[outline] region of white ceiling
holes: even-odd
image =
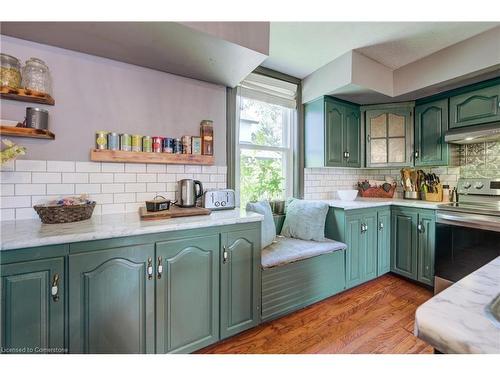
[[[395,69],[420,59],[442,49],[490,29],[500,25],[498,22],[320,22],[271,22],[270,39],[270,55],[262,65],[269,68],[300,78],[305,77],[324,65],[351,50],[356,50],[390,68]]]

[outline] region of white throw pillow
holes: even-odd
[[[264,219],[261,223],[262,230],[261,231],[262,248],[269,246],[275,238],[276,234],[276,228],[272,212],[270,205],[268,201],[261,201],[259,202],[247,203],[246,210],[249,211],[255,212],[264,216]]]
[[[283,236],[305,240],[324,241],[325,223],[329,207],[327,203],[302,200],[292,198],[288,202],[285,219],[281,233]]]

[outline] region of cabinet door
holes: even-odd
[[[450,97],[450,128],[454,128],[491,122],[500,121],[500,84],[476,90],[456,96]]]
[[[379,211],[378,216],[378,229],[377,248],[378,254],[377,275],[380,276],[390,271],[390,252],[391,254],[390,234],[391,224],[390,217],[391,219],[390,210],[384,211]]]
[[[69,255],[69,282],[70,352],[75,353],[154,353],[154,272],[153,268],[154,256],[154,244],[147,244]]]
[[[349,288],[364,282],[366,253],[365,242],[365,237],[362,230],[362,215],[350,215],[346,217],[346,242],[347,246],[346,257],[346,282],[347,288]]]
[[[417,279],[417,240],[416,235],[418,214],[411,210],[394,210],[392,213],[392,219],[391,234],[392,238],[391,249],[391,271],[413,279]]]
[[[391,108],[391,109],[370,110],[366,111],[366,121],[367,147],[366,158],[368,167],[387,166],[406,166],[411,164],[413,143],[412,134],[413,133],[412,110],[408,109]]]
[[[360,136],[361,131],[360,118],[360,111],[358,107],[345,106],[345,118],[344,141],[344,147],[347,154],[345,161],[345,165],[348,167],[361,167]]]
[[[344,107],[339,104],[326,101],[325,104],[325,149],[325,166],[336,167],[342,166],[344,162],[344,151],[345,153],[343,142],[343,131],[345,119]]]
[[[1,282],[0,286],[1,292],[1,348],[7,352],[34,353],[47,352],[64,353],[64,306],[65,302],[64,281],[64,261],[61,257],[52,259],[40,260],[1,265]]]
[[[206,236],[161,242],[156,244],[156,260],[162,263],[163,271],[159,279],[157,273],[156,307],[157,353],[189,353],[216,342],[219,336],[219,235]]]
[[[221,310],[220,315],[221,339],[228,337],[259,324],[260,320],[260,297],[261,293],[260,270],[260,243],[258,230],[244,230],[225,233],[223,235],[223,244],[221,259],[221,291],[220,302]]]
[[[435,214],[433,212],[426,214],[419,214],[419,218],[417,230],[418,230],[418,281],[433,286],[434,282],[434,266],[435,244]]]
[[[415,109],[415,166],[440,165],[448,165],[448,145],[444,140],[445,133],[448,129],[448,99],[444,99],[435,102],[418,105]]]
[[[363,223],[365,226],[365,230],[362,235],[363,246],[364,250],[365,257],[364,262],[365,263],[364,270],[364,281],[368,281],[377,277],[377,213],[374,211],[373,213],[365,214],[363,217]]]

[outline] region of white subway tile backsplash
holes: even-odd
[[[4,171],[0,173],[0,181],[2,184],[11,183],[31,183],[32,181],[31,182],[32,177],[30,172],[22,172],[8,171]]]
[[[125,212],[125,205],[122,203],[118,203],[120,204],[104,204],[101,206],[101,210],[102,214],[122,213]]]
[[[173,182],[177,181],[176,176],[175,174],[168,174],[164,173],[166,174],[158,174],[157,177],[157,181],[160,182]]]
[[[136,194],[134,193],[117,193],[119,194],[114,194],[114,203],[132,203],[136,202]]]
[[[63,173],[62,176],[62,182],[65,183],[88,183],[89,181],[89,177],[88,173]]]
[[[101,171],[107,173],[105,172],[122,173],[125,171],[125,164],[123,163],[101,163]]]
[[[114,195],[110,193],[108,194],[90,194],[88,199],[95,200],[97,204],[106,204],[113,203],[114,197],[112,196]]]
[[[114,182],[117,183],[128,183],[133,182],[135,183],[137,179],[136,174],[132,173],[118,173],[114,174]]]
[[[38,214],[36,212],[33,208],[18,208],[17,207],[15,216],[16,216],[15,220],[35,219],[39,218]]]
[[[52,195],[58,194],[62,195],[67,194],[74,194],[75,190],[75,188],[74,184],[47,184],[47,194]]]
[[[16,184],[15,187],[15,195],[39,195],[46,194],[46,185],[44,184]]]
[[[75,171],[78,172],[101,172],[101,163],[97,162],[76,162],[75,165]]]
[[[114,181],[114,175],[111,173],[90,173],[89,178],[90,176],[89,182],[92,183],[113,183]]]
[[[125,163],[125,172],[128,173],[145,173],[146,171],[146,164],[127,163],[126,165]]]
[[[43,172],[47,170],[47,162],[43,160],[16,160],[15,165],[15,170],[20,172],[23,171],[30,171]]]
[[[138,202],[140,203],[126,203],[125,206],[125,212],[129,212],[127,213],[134,212],[138,212],[138,211],[140,207],[146,205],[142,202]]]
[[[60,195],[43,195],[39,196],[37,195],[33,195],[35,196],[31,196],[31,205],[33,206],[39,204],[44,204],[49,202],[50,201],[56,200],[60,198]]]
[[[167,165],[167,173],[185,173],[185,166],[183,165]]]
[[[9,196],[5,197],[1,197],[0,200],[0,207],[4,209],[9,208],[30,207],[31,207],[31,197],[29,196]]]
[[[157,180],[157,175],[152,173],[147,173],[149,174],[137,174],[137,181],[140,182],[147,182],[145,183],[152,182],[156,182]]]
[[[154,198],[157,194],[154,192],[148,192],[146,193],[137,193],[136,196],[136,201],[139,202],[145,202],[146,200],[150,200]]]
[[[147,173],[165,173],[166,171],[166,165],[160,164],[147,164]]]
[[[193,165],[186,165],[185,168],[185,173],[200,173],[202,172],[202,168],[201,166]]]
[[[6,162],[5,163],[0,165],[0,171],[14,171],[15,169],[15,160],[10,160]]]
[[[218,172],[219,174],[223,174],[226,175],[227,173],[227,167],[225,166],[218,166]]]
[[[146,192],[146,183],[130,183],[125,185],[125,191],[128,192]]]
[[[47,171],[52,172],[74,172],[75,170],[75,162],[73,161],[47,161]]]
[[[193,178],[193,174],[183,173],[179,173],[177,174],[176,175],[176,181],[179,181],[183,179],[191,179]]]
[[[49,172],[33,172],[32,175],[32,182],[35,183],[61,183],[61,173]]]
[[[1,209],[0,212],[0,221],[13,220],[15,220],[15,209]]]
[[[202,173],[214,174],[218,173],[218,167],[216,166],[203,166],[202,169]]]
[[[101,187],[102,189],[102,193],[123,193],[125,190],[125,186],[124,184],[114,183],[112,184],[102,184]]]
[[[0,184],[0,196],[11,196],[15,195],[14,190],[14,184]]]
[[[97,193],[101,193],[101,184],[75,184],[75,193],[78,194],[86,194]]]
[[[166,191],[166,183],[147,183],[147,192],[155,192]]]

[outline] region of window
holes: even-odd
[[[293,173],[292,165],[293,157],[293,139],[295,131],[297,114],[295,97],[297,88],[295,84],[252,73],[239,87],[237,117],[235,174],[236,190],[239,194],[239,202],[241,207],[245,206],[247,202],[264,199],[285,199],[292,195]]]

